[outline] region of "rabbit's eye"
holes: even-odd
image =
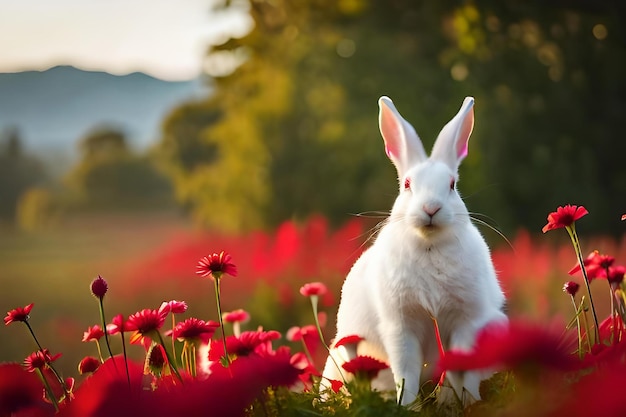
[[[453,178],[451,178],[450,183],[450,190],[454,190],[455,184],[455,179]]]
[[[410,190],[411,182],[410,178],[408,177],[406,177],[404,183],[404,189],[406,190]]]

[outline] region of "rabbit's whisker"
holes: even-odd
[[[493,220],[489,217],[478,213],[470,212],[469,215],[471,221],[476,224],[484,226],[490,229],[500,236],[508,245],[511,249],[515,250],[513,246],[509,239],[504,235],[504,233],[495,226],[475,216],[482,216],[490,220]]]

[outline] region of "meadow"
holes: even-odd
[[[216,321],[214,292],[210,283],[195,274],[196,263],[205,255],[223,250],[230,254],[238,269],[237,277],[223,278],[222,291],[222,311],[245,309],[251,317],[242,330],[277,330],[284,336],[296,326],[301,329],[314,324],[310,306],[297,291],[307,282],[323,282],[329,291],[319,298],[320,321],[325,340],[329,341],[334,332],[334,317],[344,276],[365,247],[375,222],[354,217],[338,229],[331,229],[324,217],[314,216],[301,225],[287,220],[275,230],[233,235],[197,231],[184,217],[172,212],[137,216],[124,215],[84,216],[67,220],[48,231],[30,234],[5,229],[0,237],[0,307],[6,311],[33,303],[35,312],[30,322],[47,348],[64,354],[54,362],[62,374],[83,380],[76,370],[82,357],[95,354],[94,343],[80,343],[86,328],[99,323],[97,302],[90,294],[89,284],[100,274],[110,285],[104,303],[108,318],[120,313],[127,316],[144,308],[156,309],[165,300],[184,300],[189,307],[185,315]],[[539,230],[531,232],[523,230],[494,246],[492,256],[508,299],[508,314],[512,319],[553,325],[564,330],[575,314],[569,297],[563,290],[563,283],[573,279],[567,273],[577,261],[565,232],[542,236]],[[9,326],[1,326],[0,362],[21,362],[35,347],[29,334]],[[582,249],[585,255],[593,250],[613,255],[620,264],[626,257],[626,240],[582,236]],[[605,318],[610,311],[608,286],[601,280],[591,283],[599,318]],[[318,341],[310,346],[313,360],[319,367],[327,353]],[[289,346],[293,352],[302,351],[302,345],[297,338],[283,336],[279,344]],[[141,362],[146,352],[135,346],[129,348],[129,358]],[[119,352],[120,344],[114,339],[112,349]],[[498,239],[485,230],[489,238]]]

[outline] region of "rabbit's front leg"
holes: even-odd
[[[423,363],[423,353],[417,337],[407,328],[393,321],[383,328],[384,343],[396,387],[398,402],[402,405],[407,405],[413,402],[417,397],[419,393],[421,372]]]
[[[455,372],[449,371],[446,375],[454,391],[465,407],[477,400],[481,399],[479,390],[482,377],[481,372],[471,371],[457,371]],[[451,335],[449,350],[455,350],[468,351],[473,347],[475,340],[477,330],[472,326],[467,323],[458,327]],[[451,399],[451,395],[444,395],[438,399],[441,402],[446,402]]]

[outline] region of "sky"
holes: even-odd
[[[210,44],[219,42],[226,34],[242,37],[251,27],[251,19],[246,15],[245,2],[240,0],[241,6],[237,12],[220,13],[211,11],[211,6],[218,0],[0,0],[0,72],[14,72],[30,70],[43,70],[58,65],[70,65],[86,70],[106,71],[118,75],[139,71],[161,79],[175,81],[192,79],[197,77],[203,69],[205,52]]]

